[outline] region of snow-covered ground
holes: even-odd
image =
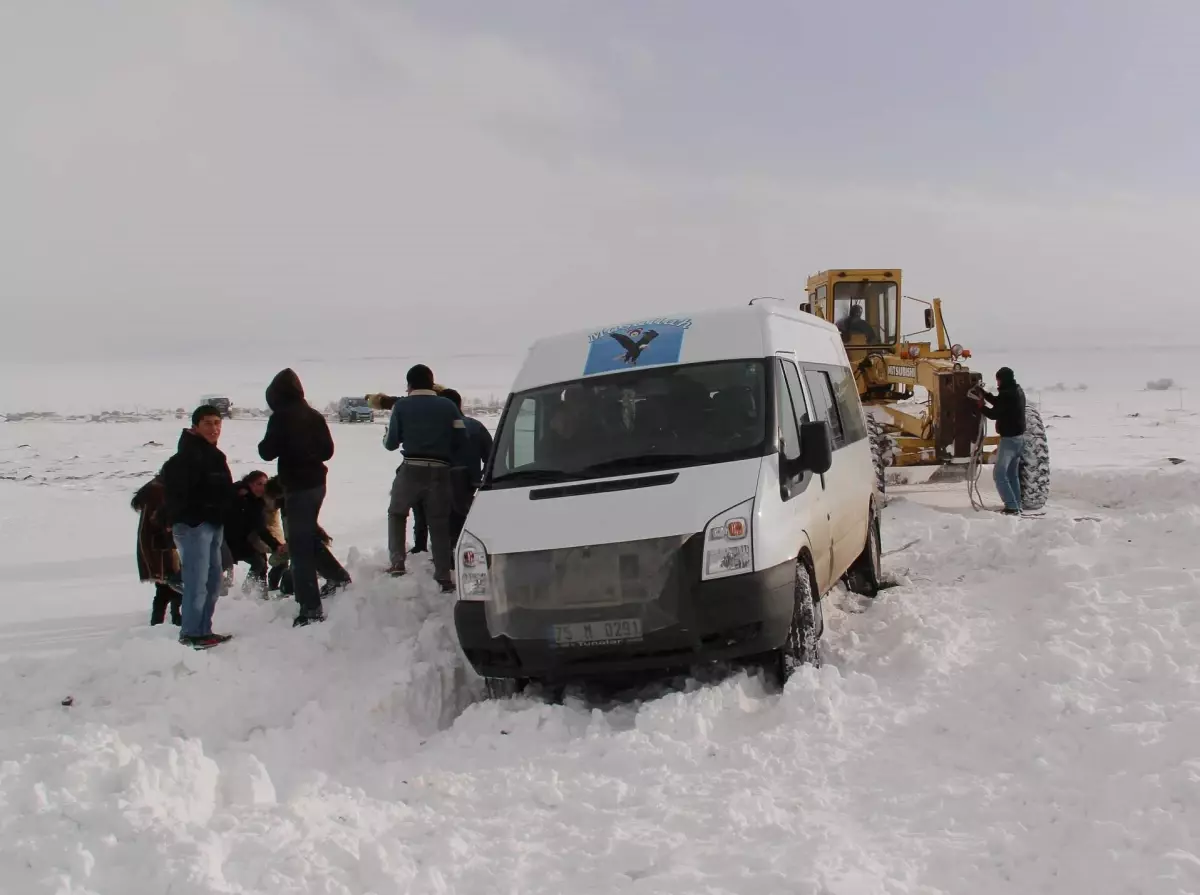
[[[871,603],[834,593],[821,670],[804,670],[777,696],[746,675],[614,705],[478,700],[478,682],[457,653],[449,604],[422,573],[400,582],[380,578],[387,489],[396,459],[379,446],[380,425],[339,426],[324,520],[357,585],[330,601],[327,625],[292,629],[293,606],[230,595],[217,606],[217,627],[238,637],[204,654],[179,648],[172,627],[147,628],[151,590],[135,581],[131,492],[172,452],[178,423],[7,423],[0,432],[0,892],[23,893],[678,893],[1180,893],[1200,890],[1200,417],[1182,393],[1071,389],[1040,393],[1052,441],[1055,496],[1045,518],[1019,521],[970,511],[963,485],[917,487],[892,502],[884,526],[885,570],[898,584]],[[227,422],[223,444],[237,474],[262,467],[254,453],[262,421]]]

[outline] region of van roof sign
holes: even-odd
[[[588,339],[589,346],[584,368],[583,375],[588,376],[632,369],[675,364],[679,363],[685,335],[692,324],[692,318],[670,318],[660,317],[606,328],[589,334]]]

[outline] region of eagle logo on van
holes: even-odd
[[[587,355],[583,376],[634,370],[679,363],[685,337],[692,325],[692,318],[654,317],[611,326],[589,333],[587,337]],[[621,347],[620,353],[614,352],[614,342]]]
[[[659,333],[652,329],[644,331],[637,329],[632,329],[626,334],[615,332],[610,334],[625,350],[623,355],[619,355],[615,358],[631,365],[636,365],[639,358],[643,352],[654,339],[658,337]]]

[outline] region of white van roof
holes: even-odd
[[[585,377],[658,366],[773,356],[777,351],[792,351],[811,361],[842,366],[848,364],[837,328],[816,316],[773,300],[765,300],[731,308],[662,315],[609,324],[535,340],[511,390],[517,392]]]

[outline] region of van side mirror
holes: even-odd
[[[825,421],[802,423],[800,434],[801,444],[801,454],[800,461],[804,470],[823,476],[832,467],[833,453],[833,440],[830,425]]]
[[[925,326],[927,330],[935,328],[935,320],[933,308],[926,308],[924,311],[924,316]]]

